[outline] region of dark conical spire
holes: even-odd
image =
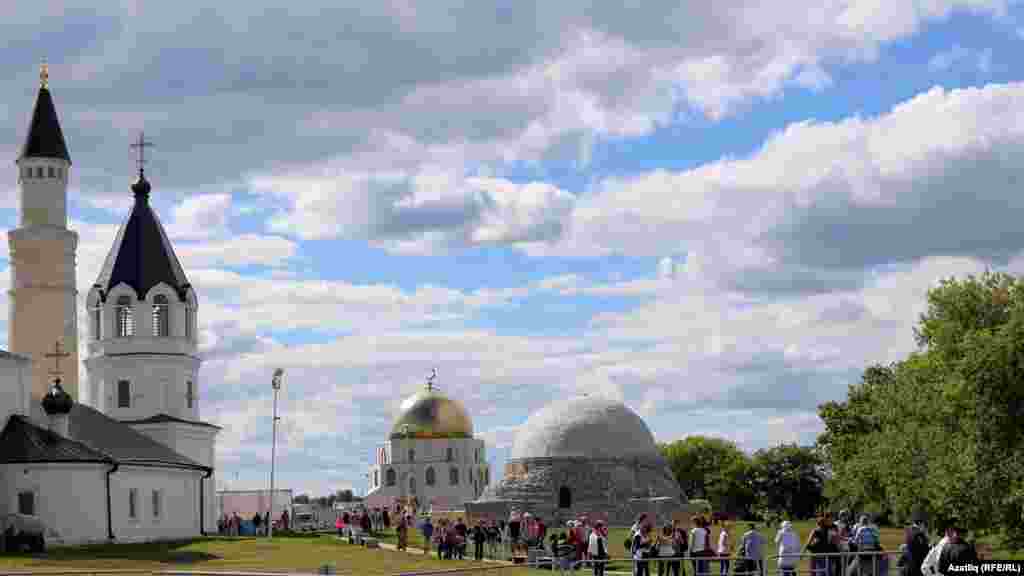
[[[35,157],[40,158],[59,158],[71,162],[51,94],[48,88],[48,68],[44,62],[40,74],[41,83],[27,137],[18,159]]]
[[[140,133],[138,142],[132,146],[139,149],[139,175],[131,187],[135,197],[133,209],[117,235],[95,285],[106,293],[122,282],[133,288],[138,298],[144,298],[151,288],[162,282],[176,290],[180,299],[184,301],[190,286],[156,213],[148,202],[151,186],[144,174],[142,155],[145,147],[151,146]]]

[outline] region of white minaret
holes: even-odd
[[[200,421],[198,372],[201,364],[196,327],[197,300],[156,213],[148,201],[152,187],[144,175],[144,152],[149,143],[141,136],[133,146],[139,150],[139,174],[131,188],[135,199],[132,211],[119,230],[98,277],[86,299],[89,333],[85,363],[90,405],[108,416],[130,425],[138,431],[203,465],[212,468],[215,462],[215,439],[220,427]],[[215,526],[215,481],[212,477],[203,481],[206,527]]]
[[[77,233],[67,228],[67,186],[70,175],[71,161],[48,86],[48,69],[44,62],[40,74],[41,83],[27,137],[17,161],[19,192],[19,227],[8,232],[11,273],[9,350],[32,359],[31,395],[33,404],[42,400],[51,387],[47,354],[52,352],[58,342],[69,355],[70,367],[64,381],[67,393],[78,400],[78,348],[76,312],[76,261]]]

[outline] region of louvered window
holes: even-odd
[[[169,306],[167,297],[161,294],[154,297],[152,309],[153,337],[165,337],[169,336]]]
[[[134,324],[131,301],[130,297],[126,296],[120,296],[117,301],[117,331],[118,337],[130,337],[134,335]]]

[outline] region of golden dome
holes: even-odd
[[[471,438],[473,434],[472,423],[464,407],[457,401],[449,398],[429,385],[426,389],[406,399],[400,406],[399,414],[395,420],[391,432],[391,439],[407,437],[425,439],[452,438]]]

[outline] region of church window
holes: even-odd
[[[453,466],[450,470],[450,485],[458,485],[459,481],[459,469]]]
[[[558,507],[563,509],[567,508],[571,508],[571,493],[569,487],[562,485],[559,490],[558,503],[559,501]]]
[[[410,493],[415,494],[416,492],[416,480],[415,476],[410,476],[409,481],[409,489]]]
[[[118,337],[129,337],[134,335],[134,322],[132,314],[131,299],[127,296],[122,296],[118,298],[116,307],[117,313],[117,323]]]
[[[64,169],[62,168],[57,168],[57,177],[63,179],[64,175]]]
[[[408,454],[408,461],[410,462],[414,462],[415,460],[415,450],[413,449],[409,449]]]
[[[185,313],[185,338],[192,338],[194,330],[195,315],[193,309],[190,305],[186,304]]]
[[[446,460],[449,461],[449,462],[453,460],[453,449],[449,446],[446,451]]]
[[[373,486],[375,487],[379,486],[379,470],[374,470],[373,481]]]
[[[434,486],[436,481],[436,476],[435,471],[432,467],[428,467],[426,471],[425,478],[425,484],[428,486]]]
[[[47,171],[48,175],[48,177],[52,178],[56,177],[56,174],[53,166],[49,166]]]
[[[484,482],[485,486],[490,484],[489,479],[489,469],[485,469],[484,472]]]
[[[137,512],[137,489],[132,487],[129,491],[129,518],[135,519],[138,517]]]
[[[43,178],[43,168],[42,166],[38,166],[37,168],[36,166],[36,177],[39,178]]]
[[[152,490],[152,515],[154,519],[159,519],[161,516],[161,490]]]
[[[92,310],[92,324],[93,340],[100,340],[102,336],[102,308],[98,306]]]
[[[120,380],[117,387],[118,395],[118,408],[126,408],[130,407],[130,382],[127,380]]]
[[[159,294],[154,297],[152,310],[153,332],[153,337],[165,337],[169,336],[169,319],[168,300],[165,295]]]
[[[476,448],[474,452],[474,460],[475,462],[479,462],[479,448]]]
[[[23,491],[18,493],[18,513],[24,515],[35,516],[35,494],[31,491]]]
[[[194,387],[192,381],[186,381],[186,402],[187,408],[192,408],[194,399]]]
[[[394,469],[388,469],[386,472],[386,482],[388,486],[395,486],[396,482],[396,474]]]

